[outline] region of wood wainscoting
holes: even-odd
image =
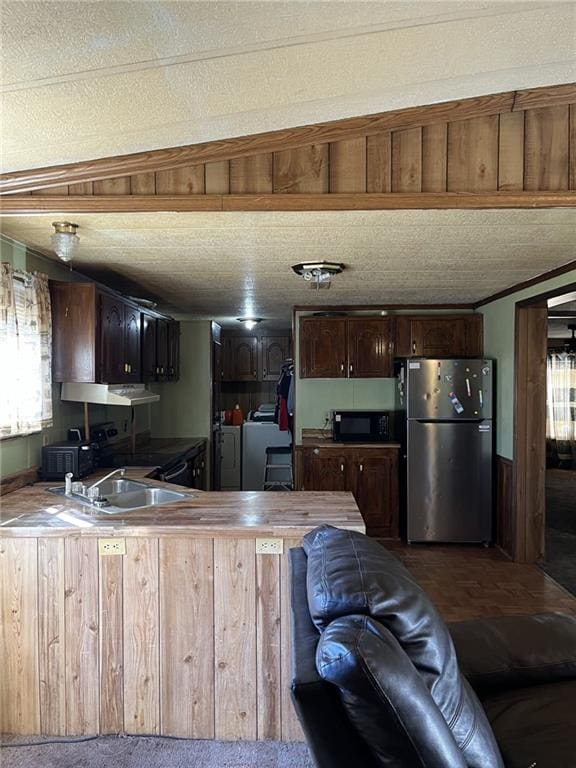
[[[495,544],[511,559],[515,559],[515,527],[513,473],[513,461],[497,454],[496,459],[496,494],[495,525],[496,529],[495,536]]]

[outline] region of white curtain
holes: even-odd
[[[28,434],[52,425],[51,367],[51,308],[47,276],[40,273],[16,272],[10,264],[2,263],[0,267],[0,359],[2,363],[2,374],[0,378],[0,433],[2,437]]]
[[[547,360],[547,415],[546,434],[554,452],[560,462],[569,462],[576,461],[576,355],[572,353],[549,353]]]

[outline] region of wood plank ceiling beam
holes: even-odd
[[[576,83],[522,91],[513,91],[398,110],[366,116],[356,117],[252,135],[197,144],[92,160],[71,164],[11,172],[0,175],[0,195],[28,192],[62,185],[84,183],[137,174],[170,170],[191,165],[292,149],[306,145],[340,141],[378,134],[383,131],[405,129],[445,122],[510,112],[514,110],[576,102]]]
[[[320,194],[205,195],[187,196],[180,195],[148,196],[55,196],[37,197],[12,195],[0,198],[0,215],[59,213],[183,212],[214,211],[327,211],[354,210],[465,209],[547,208],[576,207],[576,191],[553,192],[501,192],[479,193],[462,192],[446,193],[366,193]]]

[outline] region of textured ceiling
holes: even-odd
[[[1,0],[1,164],[4,172],[209,140],[507,90],[573,81],[576,4],[551,0],[524,2],[513,0],[448,2],[344,0],[279,0],[275,2],[114,2]]]
[[[129,293],[158,298],[167,310],[228,322],[243,314],[254,314],[272,321],[288,322],[295,304],[335,304],[466,303],[480,300],[498,291],[576,259],[576,209],[524,211],[419,211],[148,214],[76,214],[73,220],[79,224],[80,247],[75,268]],[[24,217],[5,216],[0,222],[3,233],[49,253],[52,221],[58,218],[55,214]],[[345,262],[346,272],[334,278],[331,289],[316,291],[290,270],[291,265],[304,260],[321,258]]]

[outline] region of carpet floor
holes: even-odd
[[[178,740],[150,737],[130,737],[104,736],[89,741],[45,744],[38,746],[3,746],[0,752],[0,765],[10,768],[93,768],[314,768],[306,745],[280,742],[224,742],[201,740]],[[4,740],[3,745],[9,745],[10,741],[15,741],[19,744],[34,741],[32,737],[20,737]]]
[[[544,571],[572,594],[576,595],[576,471],[571,470],[551,469],[546,472],[546,560],[541,566]]]

